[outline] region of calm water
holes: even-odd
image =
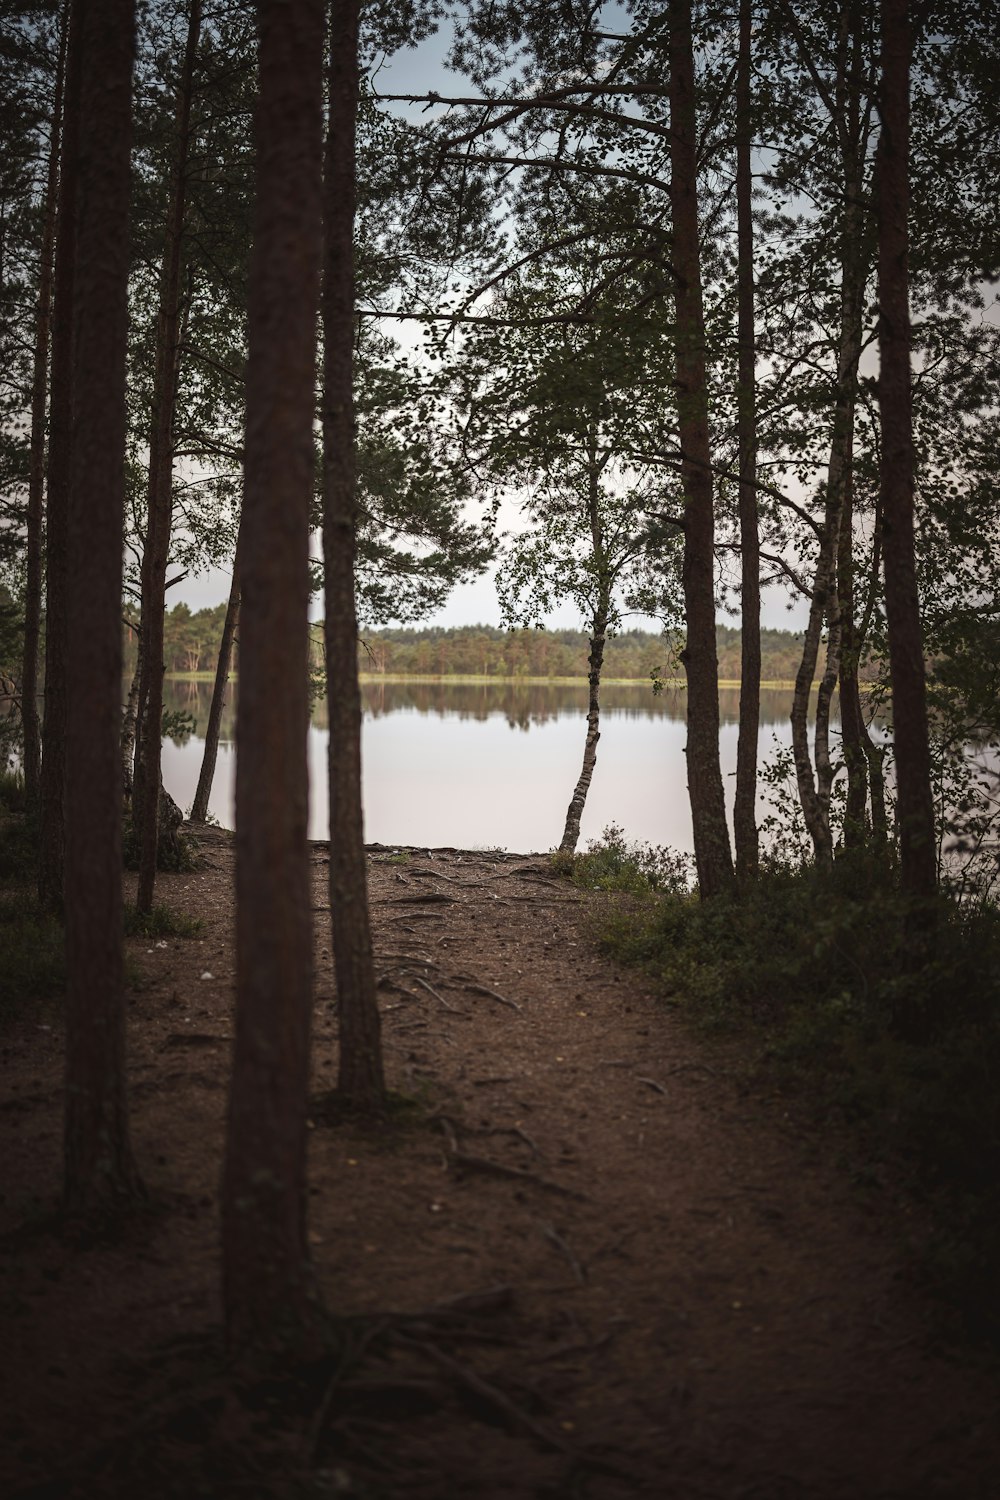
[[[546,850],[558,844],[568,803],[580,769],[585,735],[587,687],[505,685],[371,684],[363,688],[365,711],[363,736],[365,829],[367,841],[384,843],[500,847],[516,851]],[[583,820],[581,847],[613,821],[630,837],[690,850],[691,834],[686,785],[684,693],[676,690],[655,698],[647,685],[605,688],[597,764]],[[163,755],[165,785],[185,811],[192,802],[204,749],[197,730],[184,744],[166,740]],[[310,837],[327,838],[326,719],[322,704],[314,715],[308,746],[311,792]],[[235,766],[233,704],[227,704],[210,811],[223,825],[232,827]],[[789,742],[790,691],[764,692],[761,716],[761,755]],[[738,691],[722,691],[722,762],[730,802],[733,796],[737,733]],[[166,683],[167,707],[187,709],[203,733],[210,701],[210,684]]]

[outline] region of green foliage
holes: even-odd
[[[584,889],[632,893],[637,895],[670,892],[681,897],[689,891],[693,880],[693,857],[666,847],[627,841],[622,828],[613,823],[604,829],[601,839],[589,841],[585,854],[571,854],[560,851],[552,855],[552,866],[556,873],[567,875],[573,883]]]
[[[863,1156],[899,1176],[929,1209],[935,1227],[924,1264],[961,1314],[1000,1339],[1000,1292],[994,1275],[1000,1240],[1000,922],[995,905],[964,906],[942,897],[937,907],[935,935],[925,957],[916,963],[908,914],[891,866],[870,856],[840,859],[831,871],[773,864],[737,896],[704,902],[674,891],[642,901],[620,900],[600,917],[600,941],[615,957],[644,966],[665,998],[701,1028],[742,1034],[757,1041],[756,1073],[790,1093],[822,1123],[834,1119],[854,1132]]]
[[[124,930],[126,936],[140,936],[148,938],[162,938],[173,937],[194,938],[203,930],[203,924],[199,919],[175,912],[162,903],[156,903],[149,913],[139,912],[132,903],[126,903],[124,913]]]
[[[497,677],[587,677],[589,638],[584,630],[511,629],[480,625],[455,628],[433,626],[365,632],[359,646],[359,670],[365,673]],[[663,684],[667,678],[683,675],[675,656],[674,636],[635,629],[618,631],[605,642],[602,676],[606,682],[618,678]],[[762,643],[763,679],[767,681],[787,679],[801,651],[800,637],[788,631],[764,631]],[[740,678],[740,632],[720,625],[717,632],[722,678]]]
[[[161,716],[161,733],[164,738],[170,738],[176,746],[183,746],[196,731],[197,727],[196,719],[189,711],[164,707]]]
[[[196,869],[198,861],[196,843],[180,829],[171,829],[166,836],[162,830],[157,842],[157,870],[166,872],[184,873]],[[140,845],[130,810],[124,816],[122,833],[123,847],[123,864],[126,869],[138,870],[140,861]]]

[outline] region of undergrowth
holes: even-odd
[[[203,923],[198,919],[174,911],[162,903],[155,903],[150,912],[139,912],[133,903],[126,903],[124,910],[124,930],[126,936],[141,936],[149,938],[183,937],[188,938],[197,936],[203,929]]]
[[[66,974],[62,926],[52,917],[41,912],[33,893],[22,889],[11,889],[0,894],[0,952],[3,956],[0,966],[0,1016],[14,1014],[24,1003],[48,999],[64,989]]]
[[[620,960],[643,966],[664,999],[700,1028],[749,1040],[756,1079],[781,1086],[818,1130],[835,1121],[852,1131],[860,1153],[926,1207],[934,1227],[930,1244],[922,1248],[925,1268],[974,1332],[1000,1344],[1000,1072],[1000,911],[992,904],[964,907],[943,896],[937,901],[934,940],[917,962],[907,934],[906,907],[893,870],[868,856],[841,858],[831,870],[771,865],[738,894],[703,903],[677,883],[655,884],[646,855],[632,860],[616,829],[605,843],[572,860],[572,879],[585,887],[622,893],[603,902],[595,919],[599,945]]]

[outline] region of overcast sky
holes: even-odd
[[[445,70],[442,60],[445,46],[441,36],[431,36],[415,48],[406,49],[379,66],[374,76],[374,87],[379,94],[464,91],[464,86]],[[501,622],[492,569],[477,580],[455,587],[445,606],[420,624],[454,627],[482,624],[498,626]],[[168,607],[184,601],[193,610],[214,606],[228,597],[231,579],[227,571],[211,569],[196,577],[189,577],[169,592]],[[800,629],[805,625],[806,605],[799,603],[789,612],[787,594],[777,586],[764,590],[762,598],[762,623],[769,628]],[[579,628],[583,623],[577,611],[568,605],[555,610],[545,621],[552,628]],[[617,12],[624,26],[628,24],[620,5],[608,4],[604,18],[607,29],[622,29],[614,25]],[[628,627],[658,629],[657,622],[638,617],[625,622]],[[322,616],[322,600],[317,598],[312,612],[315,619]],[[738,623],[728,616],[721,617],[729,623]],[[412,112],[419,113],[419,106],[411,106]]]

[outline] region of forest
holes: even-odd
[[[358,667],[361,674],[575,677],[587,678],[591,640],[583,630],[541,630],[477,626],[467,627],[414,627],[365,629],[358,642]],[[227,605],[193,611],[183,603],[166,612],[164,624],[164,666],[167,673],[216,675]],[[604,677],[649,682],[655,673],[659,678],[682,675],[677,655],[683,644],[681,637],[632,629],[618,631],[606,640],[602,670]],[[767,629],[761,631],[761,677],[764,682],[793,681],[801,656],[802,638],[791,631]],[[716,638],[720,681],[739,681],[741,667],[741,633],[736,629],[718,624]],[[128,628],[124,641],[124,664],[127,677],[134,676],[138,653],[138,632]],[[312,626],[310,659],[315,667],[322,667],[322,624]],[[875,680],[875,666],[867,664],[861,673],[862,680]],[[234,640],[233,669],[236,665],[238,638]]]
[[[330,1384],[299,1435],[303,1465],[317,1460],[343,1369],[382,1334],[349,1332],[309,1217],[318,952],[335,994],[335,1072],[326,1115],[360,1133],[384,1129],[406,1090],[389,1047],[382,904],[419,899],[391,887],[436,878],[375,869],[363,835],[360,672],[587,677],[588,702],[560,845],[540,866],[517,866],[508,903],[564,899],[594,912],[580,939],[701,1026],[723,1030],[877,1156],[898,1197],[916,1205],[956,1327],[1000,1337],[994,1264],[1000,1244],[1000,920],[998,916],[1000,532],[998,525],[1000,10],[904,0],[407,0],[8,0],[0,13],[0,632],[3,930],[11,996],[0,1026],[28,1027],[35,995],[57,998],[61,1159],[47,1206],[70,1238],[141,1220],[157,1171],[131,1124],[143,1106],[129,1082],[134,937],[174,933],[188,860],[232,859],[232,1028],[218,1150],[218,1315],[228,1370],[320,1367]],[[579,854],[580,825],[601,741],[602,681],[683,679],[692,857],[606,838]],[[192,808],[179,810],[162,787],[165,671],[215,672],[201,777]],[[563,1439],[432,1342],[433,1321],[413,1334],[438,1372],[574,1469]],[[794,684],[783,801],[761,817],[760,686],[776,677]],[[238,671],[235,837],[217,856],[206,820],[226,687]],[[320,898],[308,830],[308,713],[319,693],[329,726],[329,825]],[[432,623],[452,588],[494,570],[502,627],[446,632]],[[198,613],[170,601],[179,581],[221,566],[232,579],[226,606]],[[719,682],[741,684],[734,799],[720,763]],[[453,1170],[487,1174],[443,1104],[431,1112]],[[762,600],[782,591],[806,623],[796,635],[761,628]],[[581,1287],[587,1279],[554,1218],[547,1238]],[[428,957],[413,984],[453,1021]],[[520,1012],[498,984],[466,978],[481,1001]],[[555,1191],[534,1158],[505,1179]],[[596,1465],[597,1495],[630,1493]],[[568,606],[580,632],[543,629]]]

